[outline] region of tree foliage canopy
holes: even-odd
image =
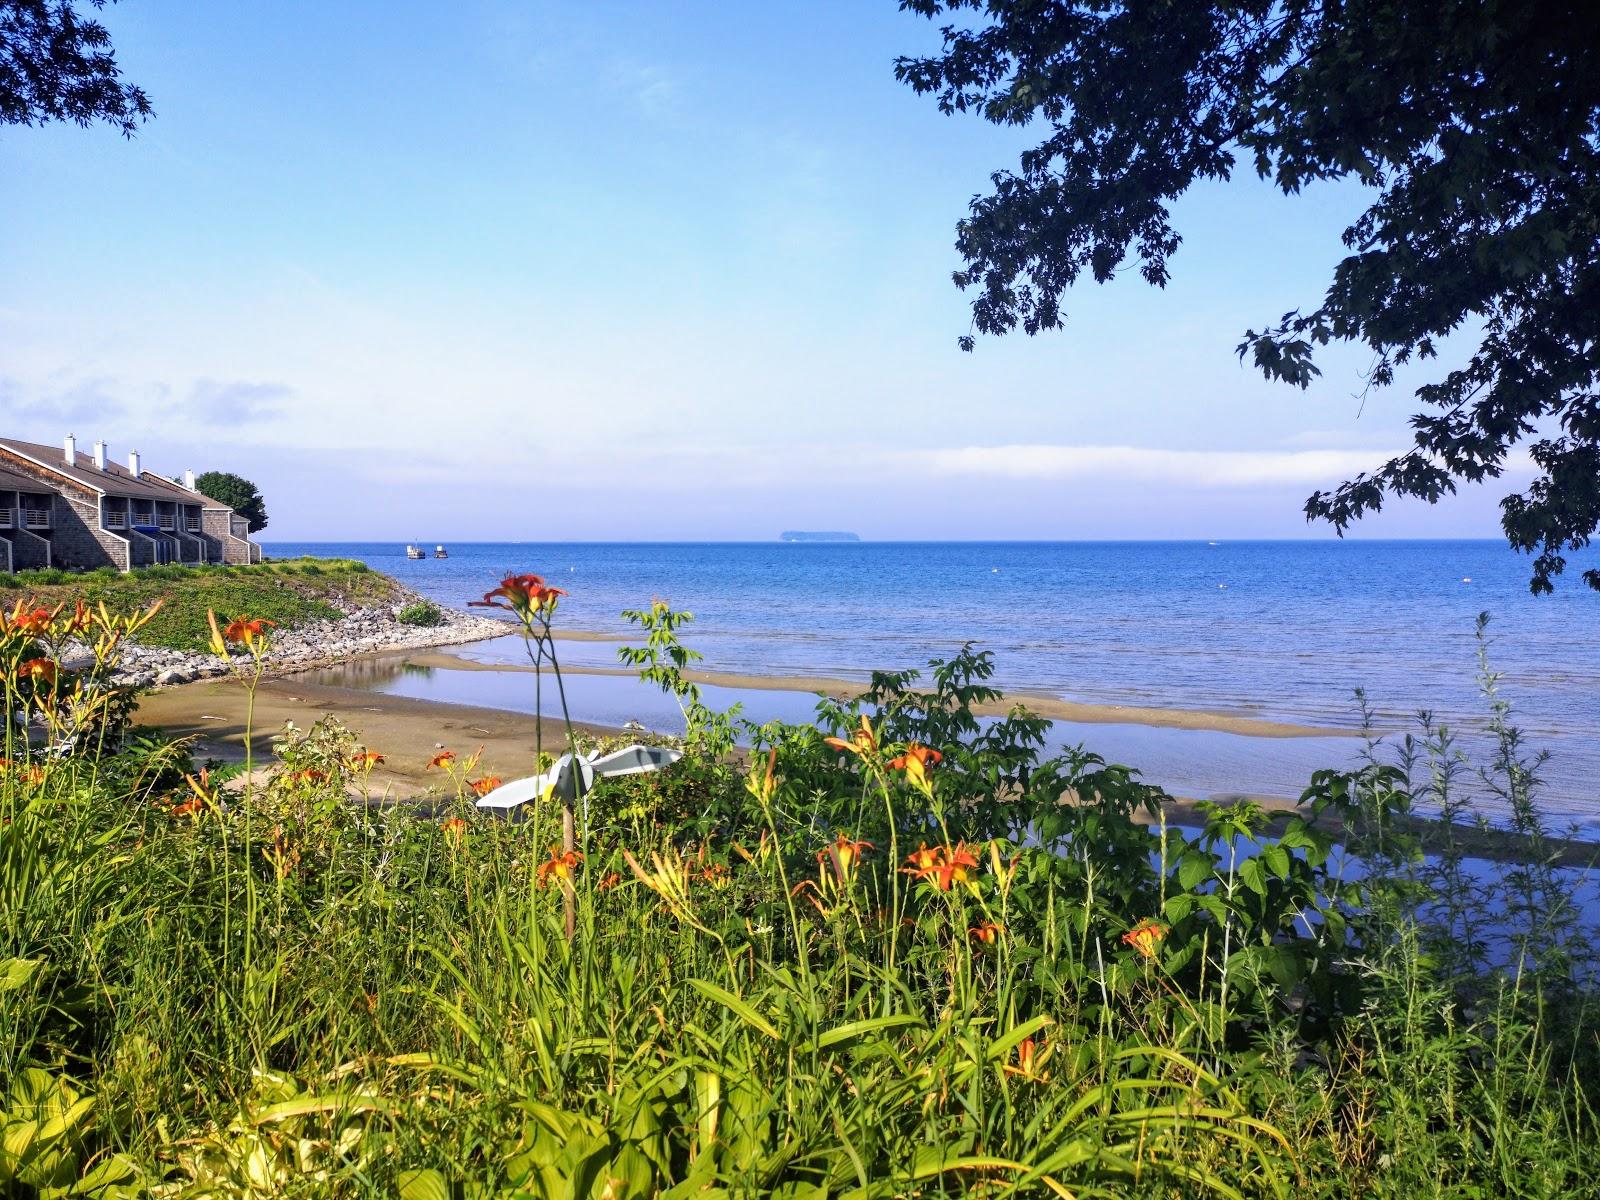
[[[1446,337],[1472,344],[1415,391],[1414,446],[1378,469],[1307,500],[1307,519],[1328,519],[1341,532],[1392,494],[1436,501],[1462,483],[1500,476],[1523,441],[1538,472],[1528,491],[1502,500],[1503,526],[1511,545],[1534,556],[1532,590],[1549,591],[1568,551],[1589,544],[1600,516],[1600,7],[1578,0],[902,0],[901,8],[944,19],[942,54],[897,61],[897,76],[950,113],[973,112],[996,124],[1047,126],[1045,139],[1022,155],[1018,170],[1000,170],[958,226],[959,287],[973,290],[974,331],[983,335],[1060,328],[1062,293],[1085,273],[1104,283],[1133,255],[1145,280],[1162,287],[1181,238],[1170,222],[1170,203],[1198,180],[1230,178],[1239,157],[1288,194],[1317,181],[1353,178],[1375,190],[1375,201],[1343,234],[1345,253],[1320,304],[1246,331],[1238,350],[1268,377],[1306,388],[1317,375],[1316,352],[1333,341],[1365,344],[1373,353],[1368,386],[1388,386],[1401,364],[1436,359]],[[1600,569],[1583,576],[1600,590]]]
[[[55,120],[69,120],[85,126],[104,120],[129,135],[153,111],[143,90],[122,82],[105,26],[80,14],[71,0],[0,0],[0,124],[36,125]],[[88,0],[93,7],[102,8],[107,0]]]
[[[254,533],[266,527],[269,521],[263,498],[256,486],[250,481],[234,473],[210,471],[200,475],[196,481],[196,491],[231,508],[238,514],[247,519],[249,532]]]

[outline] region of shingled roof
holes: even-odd
[[[0,446],[64,476],[83,487],[112,496],[168,501],[187,500],[192,503],[197,496],[169,483],[133,477],[126,467],[108,460],[105,470],[98,469],[92,455],[78,452],[74,466],[66,465],[64,446],[50,446],[9,438],[0,438]],[[31,481],[34,489],[39,489],[38,481]]]
[[[49,485],[30,477],[14,473],[0,466],[0,491],[14,491],[35,494],[48,493],[52,490]]]

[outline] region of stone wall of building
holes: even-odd
[[[6,539],[11,549],[12,570],[45,568],[54,565],[50,542],[46,539],[25,530],[7,530]]]
[[[223,562],[233,565],[243,565],[257,560],[257,548],[247,539],[236,537],[233,532],[233,523],[236,518],[232,510],[206,508],[202,514],[203,531],[218,544]]]
[[[92,569],[110,565],[119,571],[153,562],[153,555],[140,556],[133,542],[144,539],[124,539],[101,528],[98,496],[89,499],[58,493],[53,506],[51,538],[56,566],[71,569]]]
[[[186,564],[200,564],[207,561],[207,548],[203,539],[198,535],[181,531],[175,535],[179,545],[179,562]]]

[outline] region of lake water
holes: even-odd
[[[406,560],[401,544],[267,544],[272,555],[308,553],[356,557],[442,603],[459,607],[494,586],[504,571],[535,571],[570,592],[559,621],[572,629],[626,633],[620,612],[663,597],[697,617],[684,636],[712,670],[865,679],[873,669],[919,666],[970,641],[995,654],[998,685],[1088,702],[1205,710],[1351,730],[1360,723],[1352,691],[1363,686],[1386,728],[1400,728],[1423,707],[1473,741],[1486,716],[1475,678],[1474,618],[1489,611],[1492,663],[1531,745],[1549,750],[1544,793],[1551,810],[1600,832],[1600,595],[1583,587],[1573,566],[1556,596],[1530,596],[1526,561],[1496,541],[1333,541],[1184,543],[451,544],[449,559]],[[1352,738],[1271,739],[1136,726],[1057,724],[1055,741],[1078,743],[1141,768],[1149,779],[1190,795],[1242,791],[1297,795],[1311,769],[1347,763],[1360,745]],[[528,706],[526,679],[480,672],[390,673],[383,690],[520,709]],[[574,717],[605,722],[671,720],[671,706],[629,680],[573,678]],[[744,701],[752,718],[806,716],[813,701],[795,693],[712,689],[714,699]],[[573,665],[615,666],[615,643],[572,642],[561,651]],[[520,657],[516,641],[469,646],[463,653],[488,662]]]

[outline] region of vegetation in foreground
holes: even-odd
[[[141,644],[188,651],[203,650],[209,642],[208,612],[247,612],[287,630],[342,616],[340,604],[375,605],[391,602],[398,594],[395,582],[357,560],[304,557],[244,565],[212,566],[152,566],[124,574],[109,568],[82,574],[53,569],[0,574],[0,602],[8,606],[24,600],[31,607],[84,603],[129,613],[162,602],[161,610],[134,635]]]
[[[1460,792],[1447,730],[1408,745],[1403,763],[1316,775],[1287,834],[1268,842],[1252,805],[1210,809],[1199,832],[1135,823],[1161,793],[1084,751],[1041,762],[1043,722],[1022,711],[983,725],[970,708],[990,695],[988,658],[969,652],[933,666],[927,691],[914,672],[881,675],[864,703],[822,706],[815,726],[751,726],[705,708],[684,676],[683,615],[660,604],[633,615],[646,640],[625,657],[685,706],[685,757],[665,772],[602,782],[584,797],[547,796],[519,823],[489,820],[469,804],[482,787],[468,746],[434,757],[448,802],[431,815],[358,804],[377,754],[331,723],[279,735],[265,783],[196,770],[181,746],[124,739],[104,670],[143,618],[19,608],[0,627],[7,707],[29,714],[28,727],[8,725],[0,814],[0,1196],[346,1196],[461,1197],[830,1196],[1557,1196],[1586,1194],[1600,1165],[1592,953],[1551,869],[1535,861],[1486,879],[1450,855],[1426,864],[1393,822],[1421,787]],[[1500,708],[1501,758],[1485,766],[1537,832],[1536,775]],[[505,583],[543,669],[557,594],[526,578]],[[258,677],[267,626],[245,617],[215,627],[246,688]],[[56,664],[68,638],[92,642],[97,665],[73,677]],[[43,750],[88,722],[98,752],[57,758]],[[1349,825],[1360,873],[1321,825],[1335,813]],[[756,747],[749,774],[729,755],[736,736]],[[564,808],[573,814],[572,849],[561,848]]]

